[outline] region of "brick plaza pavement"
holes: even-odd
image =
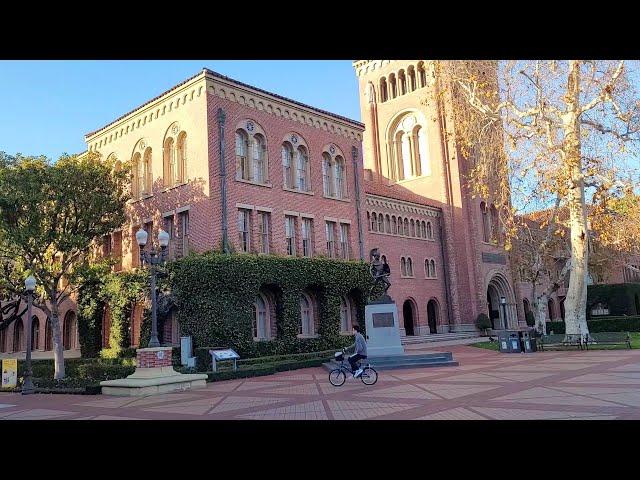
[[[271,376],[211,383],[205,389],[140,398],[129,398],[105,396],[0,394],[0,419],[16,420],[29,419],[208,419],[276,420],[373,419],[468,420],[507,419],[640,419],[640,350],[538,352],[534,354],[503,354],[468,346],[447,346],[461,366],[451,367],[381,371],[377,385],[367,387],[359,380],[349,378],[342,387],[333,387],[328,380],[328,373],[319,367],[280,373]]]

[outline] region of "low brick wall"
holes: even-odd
[[[138,368],[147,368],[170,367],[172,364],[172,347],[158,347],[154,348],[149,348],[139,349],[136,351],[137,365]]]

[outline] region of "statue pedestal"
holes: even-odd
[[[400,334],[398,322],[398,313],[396,304],[392,301],[384,301],[366,305],[365,310],[365,320],[367,340],[367,351],[368,357],[392,356],[405,354],[404,350],[401,344]]]

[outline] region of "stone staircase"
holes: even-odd
[[[369,363],[377,370],[401,369],[452,366],[459,366],[458,362],[454,360],[451,352],[434,352],[427,354],[410,354],[390,356],[384,356],[370,357],[365,360],[361,361],[361,365],[365,365]],[[333,360],[323,364],[323,366],[328,372],[338,367],[339,363]]]
[[[459,333],[451,333],[435,334],[423,335],[407,336],[401,337],[401,345],[427,344],[441,342],[445,342],[474,338],[479,337],[479,334],[472,332],[461,332]]]

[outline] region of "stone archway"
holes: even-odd
[[[490,278],[487,287],[487,307],[492,325],[492,329],[499,330],[517,328],[518,324],[516,303],[513,291],[507,279],[500,273],[494,273]],[[501,302],[504,298],[504,303]]]
[[[405,332],[405,335],[409,336],[410,334],[412,337],[415,333],[414,327],[416,323],[416,318],[414,304],[412,300],[408,299],[403,303],[403,320]]]

